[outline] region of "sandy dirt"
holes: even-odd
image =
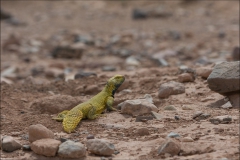
[[[126,1],[121,1],[39,1],[35,2],[27,1],[1,1],[1,9],[9,13],[23,24],[17,26],[1,20],[1,73],[12,67],[14,72],[3,77],[7,79],[1,82],[1,136],[8,135],[12,136],[23,144],[31,144],[27,139],[29,125],[40,123],[54,132],[56,139],[65,138],[86,143],[88,133],[98,138],[106,139],[113,143],[120,153],[112,156],[111,159],[172,159],[176,160],[195,159],[217,159],[226,158],[230,160],[239,158],[239,109],[210,108],[209,105],[225,97],[208,89],[207,80],[197,76],[194,82],[184,83],[185,93],[171,96],[165,99],[158,99],[158,91],[161,84],[171,81],[178,81],[179,65],[186,65],[195,70],[201,66],[213,67],[213,63],[222,60],[231,61],[231,53],[234,47],[239,45],[239,1],[201,1],[187,2],[181,1],[163,2]],[[62,124],[51,119],[53,115],[46,113],[40,113],[29,106],[38,99],[55,95],[68,95],[76,97],[82,101],[89,99],[103,88],[107,80],[115,74],[123,74],[127,79],[115,95],[114,107],[126,100],[143,98],[145,94],[150,94],[160,113],[165,117],[161,120],[154,119],[143,122],[135,122],[136,118],[119,112],[106,112],[104,117],[93,120],[82,120],[78,126],[75,133],[67,134],[62,130]],[[85,45],[83,54],[80,59],[70,59],[52,58],[51,52],[57,45],[65,43],[71,44],[75,34],[89,35],[93,37],[94,45]],[[158,155],[157,150],[166,137],[171,132],[175,132],[184,137],[192,137],[194,142],[182,142],[178,139],[185,154],[172,157]],[[169,17],[150,17],[146,19],[138,20],[132,20],[132,10],[136,8],[151,9],[161,6],[173,15]],[[28,151],[19,150],[9,153],[1,151],[1,158],[9,159],[42,159],[47,158]],[[170,64],[166,67],[151,59],[152,55],[160,51],[171,50],[174,54],[163,57]],[[208,120],[212,117],[226,115],[232,116],[233,120],[230,124],[213,124]],[[126,62],[127,57],[113,52],[122,49],[131,50],[131,55],[135,56],[139,63],[135,65]],[[197,121],[191,117],[198,111],[210,114],[208,119]],[[96,73],[95,75],[78,79],[72,78],[80,71]],[[148,129],[151,134],[144,136],[136,135],[136,130],[143,127]],[[106,48],[115,34],[122,38],[114,45]],[[102,157],[88,153],[85,159],[99,159]],[[164,106],[175,105],[176,111],[165,111]],[[103,66],[110,66],[115,67],[115,71],[102,71]],[[210,63],[196,63],[204,56]],[[183,110],[184,105],[192,106],[192,110]],[[175,120],[176,115],[181,119]],[[96,40],[101,42],[98,46]],[[180,34],[180,39],[176,38]],[[57,159],[57,157],[48,159]]]

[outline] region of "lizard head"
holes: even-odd
[[[112,95],[113,97],[116,91],[121,85],[124,81],[125,79],[125,77],[121,75],[115,75],[115,76],[109,79],[106,86],[109,93],[110,92]]]

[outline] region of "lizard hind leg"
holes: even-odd
[[[56,116],[51,119],[56,120],[61,122],[62,120],[63,122],[63,120],[69,111],[67,110],[65,110],[61,112]]]
[[[63,126],[64,132],[65,130],[68,134],[69,133],[73,132],[83,117],[83,113],[81,111],[77,110],[72,110],[70,111],[69,111],[63,120]]]

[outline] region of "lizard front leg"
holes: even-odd
[[[111,96],[110,95],[107,99],[106,104],[108,112],[109,111],[116,111],[118,110],[112,107],[113,106],[114,98]]]
[[[92,105],[89,107],[91,107],[87,114],[87,118],[93,120],[103,115],[96,113],[96,107]]]

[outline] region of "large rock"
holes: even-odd
[[[58,154],[60,157],[67,158],[80,158],[85,156],[86,154],[86,150],[83,144],[79,142],[76,142],[69,140],[67,141],[66,141],[59,146]]]
[[[237,62],[223,62],[215,66],[212,72],[209,76],[207,80],[208,84],[210,89],[221,94],[226,94],[230,92],[240,91],[240,68],[239,70],[240,65],[240,61],[235,61]]]
[[[55,96],[51,96],[38,99],[33,102],[29,107],[35,110],[40,112],[41,113],[46,113],[55,114],[59,113],[64,110],[69,110],[71,109],[80,103],[82,102],[77,98],[71,96],[65,95],[53,95]]]
[[[29,141],[32,142],[33,142],[40,139],[49,138],[54,138],[54,133],[50,130],[44,126],[40,124],[35,124],[37,125],[31,125],[28,130],[29,132]]]
[[[146,114],[150,114],[152,110],[153,111],[157,112],[158,110],[156,106],[152,103],[151,104],[150,99],[136,99],[134,100],[127,100],[119,104],[119,105],[121,108],[121,112],[127,114],[134,115],[132,116],[137,116]]]
[[[86,146],[87,144],[88,151],[97,155],[106,156],[111,156],[113,154],[115,149],[114,145],[105,140],[101,139],[90,139],[89,141],[88,139]]]
[[[12,152],[16,150],[21,149],[22,146],[18,141],[14,140],[14,138],[10,136],[6,136],[2,138],[2,145],[1,143],[2,147],[2,150],[8,152]]]
[[[174,95],[184,93],[185,91],[185,86],[181,83],[173,81],[171,81],[166,83],[165,83],[161,85],[159,89],[158,96],[160,98],[166,98],[170,96],[170,95]]]
[[[37,154],[47,156],[55,156],[58,150],[59,146],[61,143],[60,141],[53,139],[39,139],[41,140],[34,141],[31,145],[31,149]]]
[[[167,153],[173,155],[171,156],[178,155],[180,151],[180,149],[181,149],[179,144],[173,140],[169,139],[165,141],[158,149],[158,154],[163,154]]]

